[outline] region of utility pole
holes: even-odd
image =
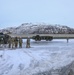
[[[69,40],[67,37],[67,42],[68,44]]]

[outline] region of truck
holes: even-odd
[[[52,41],[53,39],[53,37],[51,36],[45,36],[35,35],[37,36],[33,36],[32,39],[36,41],[46,40],[47,41]]]
[[[0,34],[0,44],[7,44],[8,43],[9,35],[1,33]]]

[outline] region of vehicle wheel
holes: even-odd
[[[46,41],[49,41],[49,39],[50,38],[46,37]]]
[[[37,41],[41,41],[41,37],[38,35],[36,35],[35,40]]]
[[[53,39],[53,37],[51,35],[49,38],[49,41],[52,41]]]

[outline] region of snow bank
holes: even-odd
[[[43,74],[48,75],[68,75],[69,72],[71,68],[73,68],[74,68],[74,67],[72,67],[73,66],[74,62],[73,64],[74,58],[74,40],[70,40],[68,44],[66,41],[67,40],[53,40],[52,42],[48,42],[44,41],[40,42],[31,41],[31,48],[27,49],[29,48],[24,48],[23,46],[22,50],[21,48],[15,49],[8,49],[0,50],[0,75],[45,75]],[[25,42],[23,45],[24,46]],[[70,66],[71,65],[71,67]]]

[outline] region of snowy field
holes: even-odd
[[[55,72],[53,73],[54,70],[61,69],[63,67],[68,65],[74,61],[74,40],[69,40],[69,43],[67,43],[67,40],[54,40],[50,42],[46,41],[34,42],[36,41],[31,40],[31,48],[25,48],[25,42],[27,41],[24,41],[22,50],[21,48],[15,49],[7,49],[9,48],[4,49],[0,49],[0,75],[60,75],[55,73]],[[51,72],[48,74],[40,74],[44,72]]]

